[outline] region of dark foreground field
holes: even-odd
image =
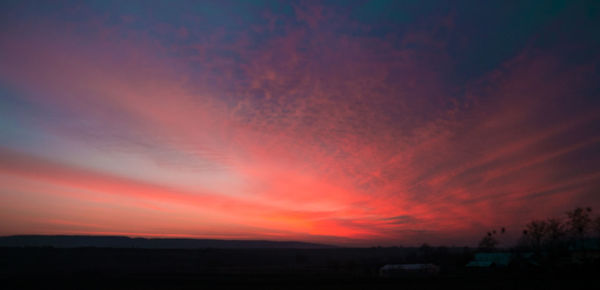
[[[553,269],[517,269],[511,268],[479,272],[467,271],[463,266],[471,257],[471,250],[445,249],[441,252],[431,251],[425,254],[421,249],[409,248],[381,248],[281,249],[167,249],[63,248],[5,247],[0,249],[0,277],[3,289],[39,288],[48,289],[200,289],[247,288],[278,289],[442,289],[446,288],[469,289],[600,289],[600,276],[597,267],[592,265]],[[435,277],[382,278],[378,276],[380,266],[389,263],[411,263],[415,262],[434,262],[441,266],[441,273]]]

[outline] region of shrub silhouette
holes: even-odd
[[[499,242],[495,237],[497,233],[496,230],[491,230],[493,231],[488,232],[481,240],[479,243],[479,249],[487,251],[491,251],[495,250]],[[500,231],[501,234],[505,234],[506,230],[503,226]]]

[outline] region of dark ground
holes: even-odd
[[[407,248],[374,248],[290,249],[147,249],[19,247],[2,247],[0,251],[0,288],[7,289],[40,288],[49,289],[205,289],[244,288],[279,289],[438,289],[442,288],[475,289],[600,289],[600,277],[597,265],[571,266],[558,269],[522,269],[510,268],[473,273],[463,267],[472,258],[472,250],[459,248],[433,248],[429,249]],[[386,263],[416,263],[433,262],[441,266],[441,273],[436,277],[383,278],[378,276],[378,269]]]

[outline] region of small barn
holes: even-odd
[[[386,264],[380,268],[379,273],[381,277],[428,277],[435,276],[439,274],[440,270],[439,266],[432,264]]]

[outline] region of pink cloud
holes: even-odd
[[[445,43],[428,30],[412,30],[403,40],[337,34],[334,27],[314,30],[331,11],[298,7],[295,15],[309,26],[284,26],[285,33],[255,45],[243,39],[223,45],[223,33],[208,34],[200,45],[166,47],[145,33],[136,34],[122,28],[101,29],[97,34],[81,36],[74,28],[53,22],[46,31],[32,26],[13,29],[0,43],[0,77],[22,91],[24,97],[48,111],[55,110],[64,114],[64,122],[36,124],[51,135],[88,142],[103,149],[136,152],[163,165],[165,174],[188,170],[201,175],[217,171],[230,183],[198,188],[165,186],[162,180],[140,180],[67,164],[61,155],[49,160],[10,148],[0,148],[0,175],[15,179],[2,190],[28,190],[30,198],[44,197],[48,207],[34,222],[18,214],[4,216],[18,223],[2,232],[126,233],[130,235],[299,239],[366,244],[376,241],[386,244],[431,242],[470,243],[491,227],[505,226],[516,233],[527,220],[543,215],[559,215],[581,198],[594,207],[600,201],[583,199],[598,183],[598,167],[582,165],[567,157],[598,148],[598,140],[587,127],[598,122],[598,111],[591,108],[576,115],[563,111],[565,99],[582,100],[594,64],[570,65],[552,54],[534,53],[530,48],[492,72],[466,85],[465,94],[457,97],[445,73],[453,70],[451,57],[444,51]],[[163,27],[161,31],[179,31],[180,38],[192,38],[193,30]],[[19,200],[16,206],[36,213],[27,200]],[[532,208],[528,199],[535,199],[540,208]],[[52,198],[63,201],[62,206],[50,203]],[[192,48],[191,56],[176,54]],[[452,29],[444,20],[439,25]],[[171,156],[184,156],[174,162]],[[120,37],[119,31],[131,37]]]

